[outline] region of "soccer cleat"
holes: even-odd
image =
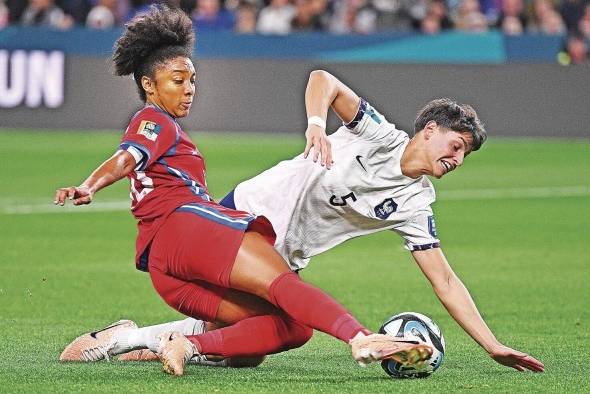
[[[157,354],[148,349],[139,349],[141,350],[136,350],[120,355],[118,359],[120,361],[159,361]]]
[[[131,361],[138,362],[144,362],[159,361],[157,354],[148,349],[141,349],[129,352],[119,356],[118,360],[120,361],[127,362]],[[206,366],[215,367],[230,367],[229,359],[224,358],[214,359],[210,359],[203,355],[195,354],[188,362],[188,364],[202,365]]]
[[[137,329],[137,325],[133,321],[127,320],[120,320],[102,329],[85,334],[77,338],[66,347],[60,356],[59,360],[64,362],[68,361],[81,362],[92,362],[105,359],[109,360],[113,355],[112,351],[117,344],[115,338],[115,334],[123,330],[133,329]]]
[[[416,365],[425,361],[432,355],[432,349],[428,344],[406,342],[400,341],[391,336],[382,334],[371,334],[366,336],[359,332],[350,342],[353,357],[361,366],[365,366],[369,363],[385,359],[393,359],[404,365]]]
[[[199,354],[195,346],[180,332],[166,332],[158,335],[159,342],[158,347],[158,356],[162,362],[163,368],[166,373],[177,376],[183,375],[185,364],[194,356]]]
[[[226,358],[209,359],[206,355],[195,354],[188,362],[190,364],[200,365],[212,367],[230,367],[230,359]]]

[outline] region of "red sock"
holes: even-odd
[[[297,322],[286,316],[272,315],[265,315],[245,319],[231,326],[207,332],[200,335],[186,337],[195,344],[201,354],[222,356],[226,358],[233,357],[261,356],[280,352],[302,346],[311,338],[313,330]]]
[[[369,333],[346,309],[321,290],[303,281],[292,271],[281,275],[273,282],[269,290],[270,300],[273,304],[279,307],[295,320],[308,326],[326,333],[347,342],[359,332]]]

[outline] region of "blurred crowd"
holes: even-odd
[[[192,16],[199,31],[232,31],[245,34],[254,33],[280,35],[304,31],[323,31],[339,34],[351,33],[364,34],[385,31],[412,31],[433,35],[449,29],[470,32],[483,32],[494,29],[509,35],[518,35],[529,32],[563,36],[567,36],[566,48],[572,47],[572,59],[576,59],[578,52],[588,53],[587,43],[590,39],[590,0],[158,0],[0,0],[0,29],[10,24],[29,26],[48,26],[65,29],[78,25],[101,29],[122,25],[137,13],[144,11],[153,3],[166,3],[173,7],[179,7]]]

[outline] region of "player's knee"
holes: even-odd
[[[290,333],[290,337],[288,343],[289,349],[297,348],[302,346],[310,340],[313,334],[313,329],[296,321],[292,321],[291,326],[289,331]]]
[[[301,325],[301,327],[299,328],[297,336],[295,337],[294,348],[301,347],[311,339],[313,334],[313,329],[309,328],[311,327]]]

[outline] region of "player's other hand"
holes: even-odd
[[[490,356],[497,362],[501,364],[515,369],[522,372],[528,369],[535,372],[544,372],[544,367],[543,363],[529,355],[500,344],[490,352]]]
[[[73,205],[83,205],[92,203],[93,194],[87,186],[80,186],[76,187],[72,186],[73,187],[68,187],[57,189],[55,195],[54,200],[54,204],[63,206],[66,200],[71,200]]]
[[[304,158],[307,158],[312,148],[313,148],[312,158],[315,163],[320,159],[320,164],[328,169],[330,169],[333,163],[332,156],[331,145],[323,128],[313,124],[309,125],[305,133],[306,139],[307,140],[304,152]]]

